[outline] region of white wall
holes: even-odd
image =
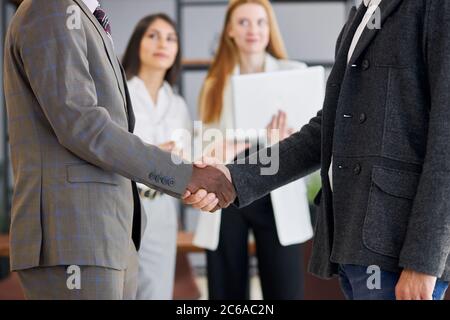
[[[321,61],[325,62],[333,60],[334,43],[341,28],[345,21],[348,8],[344,3],[331,2],[305,3],[275,3],[274,7],[290,56],[295,59],[310,61]],[[204,59],[211,58],[215,49],[222,28],[226,6],[220,5],[206,5],[204,6],[186,6],[182,13],[183,24],[182,43],[185,58],[192,59]],[[149,14],[160,12],[166,13],[174,19],[176,15],[176,0],[101,0],[101,4],[110,16],[117,53],[121,55],[124,51],[128,40],[137,21]]]
[[[290,57],[298,60],[332,62],[333,58],[335,41],[345,21],[347,8],[345,4],[333,2],[322,2],[318,3],[287,3],[273,4],[283,36]],[[215,5],[201,7],[197,6],[187,7],[183,12],[183,45],[185,57],[191,59],[207,59],[213,56],[222,29],[226,7]]]
[[[126,46],[135,26],[139,20],[145,16],[156,13],[163,12],[167,14],[174,19],[176,10],[175,1],[171,0],[100,0],[101,5],[110,17],[112,32],[117,53],[120,57],[124,53]]]

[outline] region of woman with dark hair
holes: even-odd
[[[127,76],[129,90],[136,118],[135,133],[147,143],[157,145],[170,152],[179,152],[189,146],[187,140],[189,135],[182,134],[192,130],[192,125],[185,102],[173,89],[180,67],[180,46],[175,24],[166,14],[157,14],[143,18],[136,27],[129,42],[122,62]],[[172,299],[176,252],[177,224],[177,213],[178,207],[176,199],[156,192],[143,185],[138,185],[140,189],[141,199],[147,215],[147,228],[141,242],[141,247],[139,251],[139,275],[137,299]]]

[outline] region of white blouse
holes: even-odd
[[[154,103],[143,81],[138,77],[133,77],[128,83],[131,101],[135,115],[136,121],[134,133],[141,138],[144,142],[155,145],[159,145],[171,141],[175,141],[178,148],[185,149],[189,142],[186,136],[182,134],[182,130],[191,132],[192,128],[192,124],[186,104],[183,98],[175,93],[170,85],[166,81],[158,92],[157,104]]]
[[[135,76],[128,83],[129,92],[136,120],[135,125],[134,134],[141,138],[144,142],[154,145],[159,145],[170,141],[174,141],[178,149],[185,150],[189,150],[190,144],[190,135],[192,132],[192,122],[185,102],[183,98],[175,93],[169,83],[165,82],[158,92],[157,103],[155,104],[144,83],[139,77]],[[138,186],[144,189],[149,188],[139,183]]]

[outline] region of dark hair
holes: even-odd
[[[159,19],[163,20],[172,26],[177,34],[178,52],[174,64],[166,73],[164,78],[172,87],[176,83],[181,67],[181,47],[176,24],[170,17],[163,13],[159,13],[145,17],[138,22],[129,41],[128,45],[122,60],[122,63],[126,74],[127,80],[129,80],[137,75],[141,66],[140,54],[140,47],[142,39],[149,26]]]

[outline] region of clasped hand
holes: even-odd
[[[226,163],[233,159],[235,156],[249,147],[247,143],[238,143],[226,141],[218,145],[215,145],[212,150],[207,151],[205,157],[199,162],[194,163],[193,175],[191,181],[188,185],[187,190],[183,197],[183,202],[188,205],[192,205],[194,208],[209,212],[213,212],[219,209],[228,207],[236,199],[236,193],[229,170],[223,163]],[[287,127],[287,116],[285,112],[281,111],[273,116],[267,128],[267,132],[270,143],[276,143],[286,138],[292,134],[293,130]]]
[[[194,164],[192,178],[182,199],[184,203],[202,211],[213,212],[219,209],[226,208],[234,202],[236,197],[236,192],[232,182],[231,174],[226,166],[222,164],[219,164],[218,160],[211,158],[203,158],[201,162],[195,162]]]

